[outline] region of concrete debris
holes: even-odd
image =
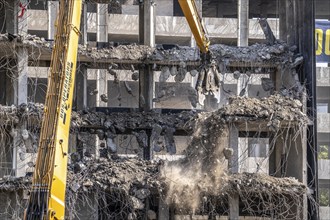
[[[130,87],[127,81],[124,81],[124,85],[127,93],[133,96],[134,96],[132,88]]]
[[[164,137],[165,141],[165,145],[168,153],[171,155],[177,154],[176,153],[176,147],[174,139],[174,135],[173,135],[175,131],[176,130],[172,127],[165,127],[164,132],[165,132]]]
[[[187,73],[187,70],[185,68],[181,67],[179,67],[177,71],[177,73],[174,78],[175,80],[175,82],[182,82],[184,80]]]
[[[164,66],[161,68],[161,72],[159,78],[159,82],[166,82],[167,80],[170,76],[171,75],[170,70],[168,66]]]
[[[163,129],[160,125],[157,124],[153,126],[152,131],[151,137],[150,139],[151,145],[151,149],[152,149],[156,152],[160,152],[161,148],[159,145],[159,141],[161,133]]]
[[[71,154],[68,169],[67,189],[68,196],[101,191],[109,193],[120,193],[121,197],[120,203],[130,208],[127,214],[138,212],[146,207],[144,201],[153,194],[159,194],[169,204],[173,203],[184,210],[197,210],[206,201],[213,201],[209,198],[224,199],[236,192],[241,195],[249,194],[258,198],[264,195],[271,199],[272,203],[281,206],[280,202],[287,201],[290,197],[296,199],[307,193],[307,187],[293,178],[276,178],[265,174],[257,173],[251,174],[247,173],[233,174],[228,173],[228,160],[234,153],[228,146],[228,124],[251,121],[265,122],[270,130],[280,129],[282,124],[286,121],[300,125],[308,123],[308,117],[301,111],[302,103],[298,100],[278,95],[274,95],[267,98],[259,99],[244,97],[232,97],[228,105],[216,111],[199,113],[183,112],[176,114],[136,113],[116,113],[106,114],[98,112],[73,112],[73,126],[103,126],[103,129],[97,129],[93,132],[107,140],[107,148],[113,148],[113,138],[117,132],[123,132],[127,129],[137,130],[143,127],[151,129],[151,142],[155,150],[159,145],[159,136],[164,135],[166,149],[171,155],[176,152],[173,137],[173,133],[179,128],[190,128],[194,132],[192,140],[185,151],[183,159],[172,162],[166,162],[159,160],[147,161],[136,158],[123,158],[116,155],[106,155],[98,159],[84,155]],[[0,179],[0,190],[16,190],[20,187],[26,187],[30,186],[31,177],[21,178],[8,177]],[[143,131],[134,133],[140,146],[145,148],[148,144],[146,140],[147,132]],[[26,106],[21,114],[22,108],[7,107],[7,112],[13,111],[21,116],[16,116],[18,121],[33,107]],[[2,105],[0,108],[1,116],[6,115],[3,111]]]
[[[143,130],[139,132],[133,132],[131,133],[135,136],[138,143],[141,148],[147,148],[148,144],[148,136],[145,130]]]
[[[263,31],[266,38],[267,44],[272,45],[274,45],[276,41],[276,39],[267,21],[268,20],[264,18],[260,18],[262,19],[259,19],[259,23]]]
[[[232,148],[225,148],[223,151],[223,153],[225,157],[227,160],[231,159],[231,157],[232,157],[234,152]]]
[[[170,72],[170,73],[172,76],[176,76],[178,74],[177,67],[176,66],[172,66]]]
[[[265,174],[249,174],[245,173],[232,175],[228,173],[228,160],[234,153],[232,149],[228,149],[228,125],[235,123],[257,122],[260,127],[262,123],[270,130],[278,131],[283,125],[300,126],[309,123],[309,119],[302,111],[302,104],[299,100],[277,94],[267,98],[259,99],[244,97],[231,97],[227,106],[213,112],[203,112],[198,114],[192,111],[173,114],[162,114],[154,112],[132,113],[106,113],[85,111],[72,113],[72,129],[74,130],[80,127],[91,128],[89,132],[98,135],[100,139],[106,139],[106,153],[101,153],[101,159],[95,159],[91,156],[72,154],[68,170],[68,195],[78,193],[82,194],[99,190],[113,193],[119,190],[123,196],[121,202],[129,207],[131,211],[127,213],[136,213],[131,210],[141,210],[145,208],[144,200],[154,192],[162,195],[168,204],[174,203],[178,208],[196,210],[201,206],[202,200],[201,195],[206,198],[210,197],[225,198],[233,193],[243,194],[248,193],[258,197],[263,194],[272,196],[272,203],[278,204],[278,198],[282,201],[290,197],[299,198],[306,193],[307,189],[305,185],[293,179],[271,177]],[[174,162],[152,161],[146,161],[135,158],[122,158],[115,155],[116,149],[113,139],[117,133],[140,130],[140,132],[133,132],[141,148],[148,146],[146,129],[151,130],[151,143],[154,150],[159,151],[160,146],[159,137],[164,135],[166,151],[170,154],[176,154],[176,149],[173,134],[179,129],[193,132],[193,137],[185,152],[185,158]],[[22,122],[27,119],[27,115],[35,115],[41,121],[43,106],[35,106],[31,104],[18,106],[0,106],[0,119],[6,118],[5,122],[12,121]],[[17,187],[28,187],[30,183],[30,177],[23,179],[8,178],[0,179],[0,190],[17,190]]]
[[[119,63],[124,60],[139,61],[148,62],[146,61],[155,62],[159,61],[164,62],[200,62],[200,55],[198,50],[190,47],[181,46],[166,50],[159,48],[151,48],[147,46],[131,44],[132,45],[121,45],[116,47],[112,46],[108,48],[100,49],[79,45],[79,54],[93,60],[111,60]],[[276,42],[272,45],[259,44],[257,43],[248,47],[236,47],[219,44],[211,45],[210,48],[219,66],[230,64],[230,62],[246,63],[250,66],[253,63],[266,63],[271,66],[278,66],[282,63],[287,61],[292,62],[293,58],[295,54],[295,50],[291,49],[286,43]],[[14,40],[14,44],[22,44],[26,46],[42,48],[50,51],[52,47],[53,42],[47,41],[43,38],[32,35],[25,35],[23,36],[18,36]],[[0,44],[5,45],[9,43],[8,34],[0,34]],[[175,71],[170,70],[171,74],[176,76]],[[199,63],[194,64],[199,66]]]
[[[273,80],[269,78],[263,78],[265,77],[261,78],[261,84],[264,91],[270,91],[271,93],[272,94],[275,89],[275,86]]]
[[[122,133],[129,130],[144,129],[154,129],[158,126],[161,126],[163,132],[167,128],[173,128],[176,130],[182,130],[191,131],[194,125],[194,120],[199,117],[197,113],[193,111],[185,111],[178,113],[161,114],[156,112],[146,112],[140,113],[136,112],[126,113],[120,113],[118,112],[106,114],[102,112],[97,112],[85,110],[78,112],[72,112],[72,122],[71,129],[90,128],[91,133],[96,133],[102,141],[105,137],[103,129],[98,129],[94,131],[92,128],[99,127],[112,131],[113,134]],[[269,97],[260,99],[244,97],[232,97],[228,100],[230,104],[214,112],[215,115],[219,115],[226,123],[250,120],[255,121],[269,121],[269,128],[275,129],[279,129],[278,125],[271,123],[276,119],[284,123],[293,122],[306,123],[310,122],[306,115],[301,111],[302,104],[299,100],[291,98],[290,96],[274,95]],[[28,119],[29,125],[39,126],[42,119],[43,109],[43,105],[30,103],[20,107],[10,106],[0,106],[0,120],[5,124],[16,126],[24,122]],[[192,99],[196,99],[196,94],[192,93]],[[17,135],[15,131],[11,130],[11,135]]]
[[[139,79],[139,73],[136,69],[132,74],[131,78],[133,79],[131,80],[138,81]]]
[[[198,71],[194,69],[190,71],[190,75],[193,77],[197,76],[198,72]]]
[[[107,94],[104,94],[100,95],[100,97],[101,101],[107,103],[108,102],[108,98]]]
[[[117,153],[117,147],[115,143],[113,138],[109,137],[106,139],[107,149],[108,149],[110,153]]]

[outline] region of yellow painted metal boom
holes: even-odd
[[[181,8],[193,34],[196,41],[196,43],[200,49],[202,53],[206,53],[209,52],[209,46],[210,42],[205,28],[204,27],[201,17],[198,12],[196,5],[195,0],[179,0],[179,3]]]
[[[60,0],[60,5],[59,14],[57,20],[57,27],[55,41],[55,45],[53,49],[46,97],[44,114],[41,129],[37,159],[33,179],[32,187],[27,208],[24,215],[24,219],[28,220],[61,219],[65,219],[65,199],[67,168],[69,131],[70,127],[73,96],[75,77],[79,32],[82,4],[82,0]]]

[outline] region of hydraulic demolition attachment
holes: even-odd
[[[180,6],[189,25],[195,39],[196,43],[199,48],[201,52],[201,57],[203,62],[201,67],[196,86],[198,92],[199,102],[202,106],[205,98],[204,94],[205,95],[214,95],[215,98],[218,98],[219,94],[220,82],[220,73],[219,75],[217,64],[213,57],[211,52],[209,49],[210,41],[205,27],[204,26],[201,16],[199,15],[195,0],[179,0]]]
[[[65,219],[65,199],[67,172],[68,146],[69,133],[71,118],[71,112],[75,80],[75,76],[81,12],[82,0],[60,0],[60,6],[59,13],[56,24],[57,28],[55,39],[55,43],[52,54],[50,71],[43,118],[41,130],[37,157],[31,190],[27,208],[24,214],[24,220]]]

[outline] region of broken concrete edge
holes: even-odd
[[[78,53],[81,57],[79,58],[80,62],[101,63],[118,63],[172,65],[178,65],[182,62],[186,62],[187,66],[199,66],[201,63],[199,49],[183,46],[179,46],[165,51],[161,46],[153,48],[143,45],[129,44],[131,45],[120,45],[116,47],[112,46],[108,48],[98,49],[98,48],[79,45]],[[277,42],[273,45],[259,44],[257,43],[247,47],[238,47],[219,44],[211,45],[210,50],[221,68],[220,72],[225,71],[224,66],[233,66],[237,65],[248,68],[262,66],[270,68],[283,66],[289,66],[294,63],[296,59],[300,59],[301,55],[297,54],[294,47],[290,47],[285,43]],[[40,59],[50,60],[51,50],[53,46],[53,42],[33,35],[13,36],[6,34],[0,34],[0,45],[4,46],[19,47],[28,47],[35,53],[41,53],[38,55],[34,55]]]
[[[157,161],[149,161],[148,165],[144,160],[133,158],[122,158],[111,161],[102,158],[100,159],[92,159],[87,162],[87,166],[83,169],[81,173],[74,173],[72,166],[69,165],[68,169],[67,190],[77,193],[82,192],[92,191],[100,187],[104,190],[111,187],[116,187],[123,185],[124,190],[128,192],[130,188],[125,188],[124,185],[151,189],[152,192],[160,192],[156,189],[164,189],[164,183],[162,178],[159,174],[162,164],[161,160]],[[250,192],[257,192],[270,191],[274,190],[273,193],[279,193],[294,191],[302,195],[308,193],[307,186],[296,179],[292,177],[275,177],[262,173],[248,173],[229,174],[224,177],[226,183],[222,183],[227,190],[221,192],[222,194],[238,192],[242,188]],[[29,189],[32,183],[32,177],[21,177],[5,176],[0,179],[0,191],[14,191],[20,189]],[[123,173],[143,174],[143,176],[138,177],[131,174],[127,177]]]
[[[267,174],[256,173],[252,174],[237,174],[233,175],[228,172],[224,151],[228,146],[228,116],[247,116],[260,117],[269,122],[269,127],[273,129],[281,129],[280,124],[285,119],[298,121],[303,126],[308,118],[301,111],[302,103],[298,100],[279,95],[275,95],[262,99],[242,97],[233,97],[228,105],[214,112],[204,112],[199,114],[193,120],[195,121],[193,137],[185,152],[185,157],[180,160],[171,162],[159,160],[147,161],[135,158],[123,158],[107,154],[98,159],[86,156],[81,159],[74,158],[74,153],[70,154],[70,162],[68,166],[68,197],[75,195],[80,192],[85,193],[99,191],[110,193],[117,189],[124,195],[122,203],[129,204],[132,210],[144,208],[144,200],[152,191],[159,192],[168,204],[175,203],[176,207],[197,208],[203,200],[201,196],[219,197],[223,196],[227,198],[236,193],[240,195],[253,194],[256,198],[264,199],[262,195],[274,195],[270,201],[266,199],[266,204],[274,204],[283,203],[282,197],[288,204],[295,200],[299,201],[306,193],[308,187],[291,178],[279,178],[271,177]],[[11,180],[18,184],[13,177],[6,177],[0,181],[0,189],[6,187],[9,191],[11,183],[7,182]],[[103,125],[111,126],[111,122],[107,121],[103,116],[95,121],[101,121]],[[25,106],[21,110],[25,111],[29,108]],[[229,123],[236,122],[230,118]],[[30,180],[28,179],[24,183],[28,184]],[[142,118],[149,118],[147,114]],[[90,117],[87,111],[86,118]],[[192,200],[194,206],[190,205]],[[246,201],[248,206],[250,201]]]
[[[144,129],[152,129],[157,125],[164,127],[170,127],[181,130],[192,131],[196,120],[203,115],[213,114],[217,115],[223,119],[225,123],[245,123],[246,121],[264,122],[269,129],[280,129],[282,125],[294,126],[298,124],[310,124],[311,120],[302,111],[302,104],[299,100],[279,95],[273,95],[269,97],[260,99],[244,97],[234,96],[230,98],[230,104],[211,113],[198,113],[195,111],[183,111],[179,113],[169,113],[163,114],[156,111],[144,112],[108,112],[108,113],[85,110],[77,112],[72,111],[72,118],[71,129],[85,129],[94,132],[98,129],[109,130],[116,132],[125,132],[125,130]],[[15,127],[28,119],[30,126],[34,125],[36,127],[40,126],[44,108],[43,104],[28,103],[17,106],[0,106],[0,118],[4,125]]]
[[[101,202],[97,199],[103,195],[121,197],[117,204],[128,209],[122,210],[127,212],[127,214],[143,211],[145,209],[147,198],[155,196],[164,201],[167,206],[176,205],[179,212],[186,213],[193,211],[186,207],[179,208],[181,204],[176,204],[166,200],[167,194],[168,193],[165,179],[159,174],[162,164],[161,160],[157,162],[151,161],[144,161],[132,158],[109,160],[103,159],[86,161],[86,166],[78,173],[73,172],[72,166],[69,166],[68,173],[66,195],[66,209],[75,211],[80,204],[77,199],[79,195],[79,201],[90,200],[91,193],[95,198],[96,203]],[[307,195],[308,189],[305,185],[293,178],[281,178],[273,177],[260,173],[241,173],[224,176],[220,183],[222,190],[215,192],[201,191],[199,196],[203,198],[203,201],[211,201],[214,196],[225,206],[226,202],[234,195],[240,195],[246,207],[250,206],[249,202],[244,200],[244,196],[258,198],[262,200],[266,198],[268,202],[282,206],[278,203],[294,200],[300,201],[303,196]],[[31,177],[14,178],[14,177],[0,178],[0,192],[19,192],[20,189],[28,192],[31,186]],[[200,204],[200,207],[194,212],[203,212],[202,208],[204,204]],[[24,208],[24,200],[20,200],[22,203],[20,207],[22,212]]]

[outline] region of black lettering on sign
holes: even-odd
[[[63,121],[63,125],[64,124],[66,123],[67,113],[70,107],[70,103],[68,103],[70,92],[72,85],[72,73],[73,63],[71,62],[67,62],[64,79],[63,86],[63,90],[61,98],[62,102],[62,104],[60,108],[60,117]]]

